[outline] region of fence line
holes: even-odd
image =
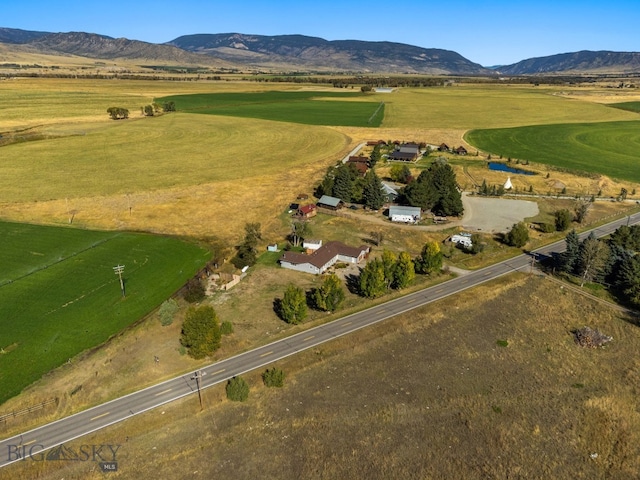
[[[7,420],[11,418],[15,418],[20,416],[27,415],[36,411],[43,409],[47,406],[53,404],[57,405],[58,401],[57,397],[52,399],[46,400],[40,403],[23,409],[0,415],[0,422],[6,423]]]

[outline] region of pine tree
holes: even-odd
[[[373,210],[378,210],[385,204],[385,197],[381,180],[376,174],[374,170],[370,170],[366,173],[363,190],[363,199],[366,206]]]

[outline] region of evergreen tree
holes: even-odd
[[[556,231],[566,231],[571,225],[573,217],[570,211],[566,209],[562,209],[554,212],[555,225]]]
[[[354,185],[358,176],[357,172],[352,164],[348,163],[338,167],[335,176],[333,187],[333,196],[340,199],[345,202],[351,202],[354,195]]]
[[[640,255],[628,255],[621,266],[619,276],[620,280],[619,282],[623,292],[628,298],[630,302],[634,303],[636,305],[640,305]]]
[[[512,229],[505,235],[505,241],[508,245],[513,246],[519,248],[523,247],[529,239],[529,233],[527,227],[524,222],[520,222],[513,225]]]
[[[381,160],[382,156],[381,152],[381,148],[379,144],[375,145],[373,150],[370,156],[369,163],[370,168],[374,168],[378,162],[379,161]]]
[[[574,229],[566,236],[565,240],[566,246],[565,251],[559,257],[559,263],[558,268],[562,271],[568,273],[572,273],[575,271],[580,249],[580,243],[578,235]]]
[[[385,204],[385,196],[381,180],[376,174],[374,170],[369,170],[365,177],[363,192],[363,196],[364,204],[369,208],[373,210],[378,210]]]
[[[230,379],[225,387],[226,393],[227,398],[232,401],[238,401],[243,402],[247,400],[249,395],[249,386],[243,378],[239,376],[235,376]]]

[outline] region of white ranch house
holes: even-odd
[[[329,268],[339,261],[347,263],[357,264],[364,260],[370,251],[369,247],[363,246],[357,248],[349,246],[337,241],[330,241],[312,253],[308,255],[296,252],[285,252],[280,259],[280,264],[282,267],[302,272],[314,274],[322,274]]]

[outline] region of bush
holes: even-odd
[[[226,335],[232,334],[234,331],[233,324],[229,321],[223,321],[220,327],[220,330],[221,334]]]
[[[520,222],[513,225],[512,229],[505,235],[505,243],[511,246],[519,248],[523,247],[529,239],[529,235],[527,227],[524,222]]]
[[[539,223],[539,228],[542,233],[551,233],[555,231],[556,231],[557,227],[558,226],[550,223]]]
[[[239,377],[234,377],[229,380],[226,386],[226,395],[229,400],[234,401],[238,401],[243,402],[247,400],[249,395],[249,386],[243,378],[238,376]]]
[[[167,326],[173,323],[175,313],[180,309],[177,303],[174,299],[169,299],[162,303],[159,309],[159,315],[160,321],[162,326]]]
[[[195,303],[200,301],[205,298],[205,289],[201,281],[197,278],[193,278],[188,281],[185,289],[184,298],[187,302],[191,303]]]
[[[202,306],[197,308],[191,306],[187,312],[183,324],[180,342],[188,351],[189,355],[196,359],[201,359],[212,354],[216,350],[220,347],[221,341],[221,334],[217,315],[212,306]]]
[[[263,372],[262,377],[264,385],[268,387],[275,387],[279,388],[283,387],[285,376],[283,370],[274,367]]]
[[[558,231],[566,231],[571,225],[573,219],[573,215],[570,211],[566,209],[562,209],[554,212],[555,224],[555,229]]]

